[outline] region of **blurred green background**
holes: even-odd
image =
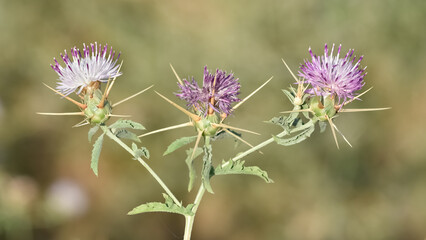
[[[364,55],[363,65],[367,67],[366,87],[375,87],[351,107],[393,107],[389,111],[342,114],[335,122],[355,147],[349,148],[340,137],[341,150],[335,147],[330,128],[323,134],[316,133],[304,143],[287,148],[272,144],[262,150],[265,154],[254,153],[245,159],[249,164],[256,164],[267,171],[276,183],[268,185],[258,178],[246,176],[232,176],[213,179],[214,195],[205,195],[194,225],[193,239],[272,239],[328,239],[424,239],[426,235],[426,135],[424,97],[426,86],[426,30],[426,2],[422,0],[402,1],[392,0],[328,1],[242,1],[176,1],[100,0],[96,1],[0,0],[0,239],[64,239],[68,240],[141,239],[183,239],[184,217],[168,214],[125,215],[133,207],[148,201],[162,201],[161,189],[148,173],[123,150],[110,141],[106,141],[101,156],[99,178],[90,171],[91,145],[87,140],[88,127],[70,128],[82,119],[78,117],[51,117],[36,115],[35,112],[57,112],[76,111],[75,107],[43,86],[42,82],[54,86],[58,75],[48,65],[65,49],[91,42],[107,43],[122,53],[124,75],[118,78],[110,99],[115,102],[153,84],[155,89],[184,106],[173,94],[177,89],[176,81],[168,63],[172,63],[181,77],[194,76],[201,81],[204,66],[232,71],[240,78],[243,98],[272,75],[274,80],[240,108],[229,120],[228,124],[262,132],[262,136],[245,136],[251,143],[259,143],[282,129],[263,123],[291,106],[281,91],[294,81],[281,62],[283,57],[295,72],[304,58],[309,58],[308,47],[322,55],[324,43],[342,43],[344,52],[353,47],[357,56]],[[167,157],[161,157],[167,145],[178,137],[194,135],[193,129],[187,128],[145,137],[141,143],[151,151],[150,164],[184,203],[191,203],[196,192],[187,193],[187,171],[183,149]],[[115,114],[128,114],[151,130],[185,122],[187,118],[151,90],[116,108]],[[225,139],[214,146],[216,163],[246,149],[242,144],[236,148],[232,139]]]

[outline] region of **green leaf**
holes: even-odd
[[[320,129],[320,133],[322,133],[326,130],[327,124],[328,123],[320,121],[318,122]]]
[[[190,149],[186,151],[187,155],[187,157],[185,161],[188,167],[189,171],[189,178],[188,191],[191,191],[193,187],[194,181],[196,177],[196,172],[193,163],[194,159],[198,157],[203,151],[201,147],[200,149],[199,146],[195,151],[194,156],[195,157],[191,158],[193,152],[193,148],[190,148]]]
[[[265,122],[270,123],[277,125],[281,127],[287,132],[291,131],[290,130],[290,126],[292,125],[292,122],[289,122],[289,118],[285,116],[278,116],[280,117],[275,117],[268,121]]]
[[[99,157],[101,152],[104,135],[103,133],[102,135],[100,135],[94,144],[93,147],[91,161],[91,167],[96,176],[98,176],[98,165]]]
[[[214,172],[214,168],[212,166],[212,149],[211,145],[209,145],[203,147],[204,154],[203,161],[202,178],[202,182],[206,190],[211,193],[214,193],[211,187],[210,182],[210,177],[213,176]]]
[[[136,144],[134,143],[132,143],[132,149],[134,153],[134,157],[136,157],[133,159],[137,160],[137,158],[142,157],[142,156],[148,159],[150,158],[150,154],[147,148],[144,147],[138,148]]]
[[[129,120],[121,119],[117,121],[116,122],[109,126],[109,128],[120,129],[130,129],[141,130],[145,130],[145,128],[142,124]]]
[[[136,142],[141,142],[137,135],[127,130],[123,129],[117,129],[114,133],[118,138],[129,139]]]
[[[165,203],[155,202],[146,203],[134,208],[133,210],[128,213],[128,215],[133,215],[142,213],[153,212],[163,212],[180,214],[186,216],[192,216],[195,214],[191,211],[194,205],[190,204],[186,207],[180,207],[174,203],[172,199],[166,194],[162,194],[165,199]]]
[[[169,154],[185,145],[186,145],[196,140],[197,136],[193,136],[189,137],[183,137],[176,140],[169,145],[167,149],[163,154],[163,156]]]
[[[298,134],[292,137],[288,138],[279,138],[275,136],[273,136],[274,140],[279,144],[284,146],[288,146],[296,144],[301,142],[308,138],[314,131],[315,130],[315,126],[313,124],[309,124],[308,127]]]
[[[88,139],[90,143],[92,139],[92,138],[97,131],[98,131],[99,127],[99,125],[97,125],[93,127],[89,130],[88,135]]]
[[[237,174],[252,175],[260,177],[268,183],[273,183],[273,180],[269,178],[267,172],[260,169],[259,167],[255,166],[251,166],[245,167],[244,164],[246,162],[238,160],[236,161],[229,160],[228,162],[223,161],[222,164],[215,168],[214,175],[224,175]]]
[[[289,91],[285,89],[282,89],[283,92],[287,97],[292,104],[293,104],[294,100],[294,98],[293,94]]]

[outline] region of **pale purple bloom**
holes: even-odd
[[[305,60],[303,65],[300,66],[299,76],[304,78],[306,82],[313,86],[307,90],[308,93],[323,96],[328,96],[330,95],[338,97],[339,105],[342,101],[345,102],[348,98],[352,99],[357,95],[355,91],[360,90],[365,84],[363,80],[366,74],[365,69],[367,68],[361,68],[360,63],[364,56],[362,56],[355,62],[356,57],[352,55],[355,51],[350,49],[344,58],[338,58],[341,50],[341,45],[340,45],[336,56],[333,56],[334,44],[333,45],[330,55],[328,55],[328,49],[326,43],[324,52],[324,56],[317,56],[313,54],[311,48],[308,49],[312,57],[312,61]]]
[[[197,111],[201,111],[205,116],[207,113],[210,106],[215,112],[230,114],[232,109],[231,104],[241,100],[236,96],[239,94],[240,86],[238,78],[234,78],[233,74],[227,74],[226,72],[217,69],[215,74],[210,74],[206,65],[204,69],[203,85],[201,89],[193,77],[191,82],[183,78],[183,84],[178,84],[181,91],[175,95],[183,100],[187,101],[187,107],[195,107]]]
[[[50,65],[57,73],[59,76],[59,81],[56,89],[66,95],[67,95],[77,90],[78,95],[85,87],[91,86],[89,85],[97,81],[102,82],[106,82],[110,79],[121,75],[122,73],[118,72],[119,65],[117,63],[121,53],[115,58],[115,53],[112,49],[112,46],[109,50],[107,44],[104,46],[95,42],[95,44],[91,43],[89,47],[83,44],[83,50],[82,52],[76,47],[71,48],[71,52],[72,58],[70,58],[66,50],[64,56],[61,52],[61,57],[66,65],[63,68],[54,57],[55,65]]]

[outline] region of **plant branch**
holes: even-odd
[[[182,205],[180,201],[178,201],[174,194],[173,194],[167,186],[162,180],[154,171],[141,157],[137,157],[136,159],[140,162],[143,167],[149,172],[160,185],[167,194],[171,197],[175,204],[181,207]],[[117,137],[105,126],[101,126],[102,130],[106,133],[107,136],[116,142],[123,148],[133,156],[135,157],[135,155],[134,151]]]
[[[184,240],[189,240],[191,239],[191,235],[196,213],[204,194],[206,190],[202,182],[198,191],[195,199],[193,205],[194,203],[193,209],[192,207],[193,216],[185,216],[185,225]],[[210,137],[205,137],[205,146],[211,145],[210,144]]]

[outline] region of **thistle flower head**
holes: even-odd
[[[338,58],[341,50],[341,44],[339,47],[336,56],[333,57],[334,43],[329,56],[328,52],[328,48],[326,43],[324,52],[324,56],[315,56],[309,47],[309,51],[312,57],[311,61],[305,60],[301,67],[300,66],[299,76],[304,78],[306,82],[310,84],[311,88],[307,89],[307,93],[322,96],[328,96],[333,97],[337,96],[339,104],[355,98],[357,94],[355,92],[361,89],[365,84],[363,80],[366,74],[365,69],[367,68],[361,68],[360,63],[364,56],[362,56],[355,62],[356,57],[353,55],[354,51],[353,49],[348,51],[344,58]]]
[[[119,65],[117,63],[120,53],[119,53],[115,59],[115,52],[112,48],[108,48],[107,44],[104,46],[95,42],[95,44],[91,43],[89,47],[83,44],[83,51],[75,47],[71,48],[71,59],[66,50],[64,54],[61,53],[61,57],[66,65],[63,68],[54,57],[55,64],[50,66],[56,71],[59,76],[59,80],[56,89],[62,93],[68,95],[76,90],[79,95],[82,90],[91,86],[95,86],[102,82],[106,82],[111,78],[119,77],[122,73],[118,72]]]
[[[191,82],[183,78],[183,83],[178,85],[180,89],[180,93],[175,94],[181,99],[187,101],[187,107],[194,107],[199,112],[205,115],[209,114],[210,115],[216,112],[220,114],[224,113],[228,116],[232,110],[231,103],[241,101],[237,96],[239,93],[240,85],[237,78],[234,78],[233,74],[228,74],[221,70],[216,70],[215,75],[208,72],[207,65],[204,69],[203,86],[199,88],[199,86],[193,77]]]

